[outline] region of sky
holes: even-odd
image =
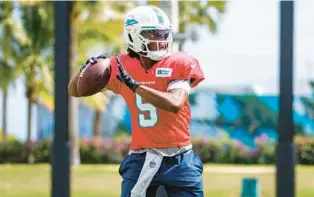
[[[271,0],[238,0],[229,2],[226,12],[223,16],[219,25],[217,34],[213,35],[205,28],[197,30],[201,38],[195,43],[188,40],[184,46],[184,50],[198,58],[205,74],[206,79],[201,85],[201,87],[217,87],[222,90],[237,91],[239,88],[248,86],[253,88],[259,95],[273,95],[278,93],[279,59],[278,53],[279,49],[279,1]],[[308,85],[308,79],[314,79],[314,27],[313,23],[314,13],[314,1],[310,0],[298,0],[295,4],[295,62],[294,66],[295,76],[294,93],[301,95],[310,94],[310,89]],[[9,95],[8,120],[8,129],[9,133],[17,136],[22,140],[26,140],[26,130],[27,102],[25,98],[25,90],[21,81],[19,81],[15,89],[10,89]],[[36,139],[36,107],[34,107],[33,130],[33,139]],[[2,102],[2,95],[0,95],[0,102]],[[0,105],[0,114],[2,110]]]
[[[207,78],[203,85],[207,86],[238,87],[242,85],[246,85],[253,86],[254,90],[259,94],[277,94],[279,86],[278,82],[279,78],[279,12],[279,1],[257,0],[252,1],[244,0],[231,1],[227,8],[227,12],[223,17],[222,21],[219,25],[219,31],[217,35],[211,35],[206,29],[199,31],[203,38],[196,44],[190,42],[184,46],[186,50],[199,58]],[[307,94],[311,92],[307,82],[309,78],[314,78],[314,26],[310,19],[314,19],[314,1],[306,0],[296,1],[295,8],[295,41],[294,90],[295,94]]]

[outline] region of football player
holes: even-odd
[[[169,18],[160,8],[152,6],[138,6],[127,13],[124,25],[124,37],[127,47],[127,53],[122,53],[110,58],[110,77],[107,88],[123,97],[131,113],[132,127],[132,139],[129,153],[120,166],[119,172],[123,179],[121,196],[126,197],[130,196],[135,197],[155,196],[157,187],[163,185],[169,197],[199,197],[204,196],[202,179],[203,165],[199,157],[192,149],[189,125],[191,116],[188,98],[191,89],[197,86],[205,78],[198,61],[192,56],[183,52],[170,53],[173,38]],[[75,78],[69,85],[71,95],[77,96]],[[88,60],[85,65],[97,63],[97,56]]]

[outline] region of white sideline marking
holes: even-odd
[[[235,174],[268,174],[275,173],[275,168],[271,167],[258,167],[252,166],[242,167],[232,166],[221,167],[215,166],[217,167],[213,167],[207,166],[209,167],[204,167],[204,172],[208,173],[212,173]]]
[[[275,173],[276,170],[275,167],[268,167],[248,166],[206,166],[205,164],[203,172],[206,173],[211,173],[230,174],[270,174]],[[109,165],[104,167],[104,171],[111,172],[118,172],[118,169],[119,167],[115,165]]]

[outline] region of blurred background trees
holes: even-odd
[[[17,77],[18,73],[16,73],[17,69],[15,68],[16,64],[12,62],[14,58],[15,54],[13,50],[12,43],[13,45],[12,39],[13,31],[12,27],[13,19],[12,13],[13,9],[13,3],[11,2],[5,3],[0,1],[0,29],[1,27],[0,42],[2,47],[0,49],[0,87],[3,95],[2,106],[2,139],[5,140],[7,139],[7,107],[8,91],[9,85],[11,85]]]
[[[28,100],[27,109],[27,142],[31,141],[33,106],[39,103],[54,111],[54,58],[53,49],[54,39],[53,2],[37,1],[19,1],[15,2],[3,1],[0,4],[0,89],[3,94],[2,107],[2,139],[7,140],[7,96],[9,90],[18,80],[22,80],[25,87],[25,96]],[[68,47],[70,52],[70,69],[71,75],[76,72],[87,58],[103,54],[109,56],[125,50],[122,37],[124,15],[128,9],[137,6],[139,2],[131,1],[127,2],[123,1],[77,1],[72,2],[70,36],[71,43]],[[213,34],[218,31],[217,25],[226,11],[227,1],[178,1],[179,14],[178,34],[184,34],[192,28],[197,30],[198,25],[206,26]],[[85,98],[76,98],[70,97],[70,127],[69,131],[72,145],[72,164],[80,164],[79,151],[78,105],[81,104],[93,110],[93,140],[101,139],[102,117],[108,102],[108,96],[105,92]],[[276,128],[277,113],[258,101],[256,94],[245,97],[237,97],[237,102],[244,107],[239,117],[232,125],[249,125],[251,133],[262,124],[272,128]],[[311,109],[314,109],[313,98],[305,98],[301,100]],[[182,51],[186,40],[192,36],[175,40]],[[219,117],[216,124],[225,124],[223,117]],[[160,1],[149,1],[148,4],[159,5]],[[308,109],[308,114],[314,111]]]

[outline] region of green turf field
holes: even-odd
[[[224,165],[204,165],[204,188],[206,197],[240,197],[241,181],[243,177],[255,177],[260,180],[262,193],[262,197],[275,197],[275,176],[273,167],[261,166],[248,167],[246,166]],[[50,197],[50,177],[51,169],[49,165],[0,165],[0,197]],[[120,191],[120,178],[117,171],[118,165],[83,165],[72,169],[72,197],[119,197]],[[296,171],[297,197],[314,197],[314,167],[308,167],[298,166]]]

